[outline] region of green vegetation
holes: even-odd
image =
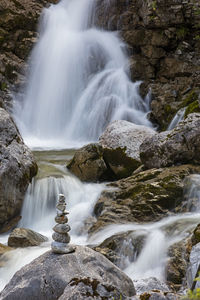
[[[184,118],[186,118],[190,113],[199,112],[200,112],[200,108],[198,100],[195,101],[188,105],[188,106],[185,112]]]
[[[186,27],[181,27],[179,28],[178,28],[176,33],[177,37],[177,38],[181,40],[185,38],[185,36],[189,33],[189,29]]]
[[[0,85],[0,90],[5,91],[7,88],[7,84],[5,82],[1,82]]]
[[[198,95],[196,91],[194,90],[192,90],[186,97],[183,101],[180,108],[188,106],[190,104],[198,99]]]
[[[157,8],[157,1],[155,0],[153,1],[152,2],[152,9],[155,11]]]

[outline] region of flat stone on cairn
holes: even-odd
[[[57,224],[53,227],[54,232],[52,236],[53,240],[54,240],[51,245],[52,251],[53,253],[60,254],[64,254],[71,253],[75,251],[75,247],[71,245],[69,245],[70,239],[70,237],[68,233],[71,229],[69,225],[67,224],[68,220],[67,216],[68,212],[66,210],[65,196],[63,194],[59,194],[59,198],[58,202],[56,206],[57,210],[57,214],[55,218],[55,220]]]

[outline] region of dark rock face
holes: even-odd
[[[200,16],[199,12],[200,4],[198,0],[191,1],[173,0],[133,0],[114,0],[110,1],[104,0],[98,0],[96,10],[97,24],[103,28],[115,31],[118,30],[120,35],[128,45],[128,51],[131,57],[131,76],[133,80],[145,80],[145,85],[152,89],[152,117],[159,125],[162,130],[167,128],[169,122],[177,111],[179,109],[198,99],[200,75],[200,61],[199,32]],[[192,94],[196,94],[195,100],[190,99]]]
[[[191,238],[192,246],[196,245],[196,244],[200,243],[200,224],[198,224],[193,233]]]
[[[19,215],[23,201],[26,190],[33,176],[35,176],[37,172],[37,166],[34,159],[32,154],[29,149],[25,146],[21,137],[13,121],[9,115],[4,109],[0,108],[0,230],[3,225],[11,219]]]
[[[146,222],[160,220],[163,216],[167,216],[174,212],[182,212],[183,210],[182,206],[184,185],[184,178],[192,173],[199,173],[200,169],[200,166],[184,165],[180,166],[161,169],[153,169],[141,172],[125,179],[123,179],[107,185],[112,190],[107,190],[102,193],[94,208],[94,214],[97,219],[96,223],[89,229],[90,234],[96,232],[105,226],[111,224],[120,224],[130,222]]]
[[[1,300],[6,300],[18,299],[23,300],[27,299],[34,300],[39,300],[72,299],[110,299],[121,294],[123,299],[129,299],[128,297],[135,296],[135,290],[131,279],[109,261],[102,255],[86,247],[76,246],[76,250],[74,253],[62,255],[58,255],[48,252],[38,258],[28,265],[24,267],[16,273],[9,283],[4,289],[0,295]],[[91,296],[91,298],[87,298],[87,296]],[[111,294],[108,296],[108,291]]]
[[[174,289],[179,290],[182,284],[184,278],[185,278],[187,267],[189,257],[187,249],[188,244],[186,239],[172,245],[168,250],[168,256],[169,258],[166,267],[166,278],[167,282],[169,285],[174,287]]]
[[[112,172],[109,171],[103,158],[103,150],[101,146],[97,144],[90,144],[78,150],[71,161],[67,166],[67,168],[81,180],[83,181],[90,182],[95,182],[104,180],[108,180],[109,177],[112,178]]]
[[[171,131],[164,132],[156,134],[152,137],[145,140],[140,147],[140,157],[142,161],[146,168],[154,168],[167,167],[173,165],[188,163],[200,163],[200,114],[194,113],[188,116],[187,118]]]
[[[16,248],[18,247],[22,247],[37,246],[44,242],[48,240],[46,237],[32,230],[23,228],[17,228],[13,230],[9,236],[8,241],[8,246]]]
[[[18,88],[19,84],[24,82],[24,72],[26,65],[24,61],[29,54],[32,47],[36,40],[37,36],[36,32],[37,28],[37,24],[42,8],[49,3],[56,3],[56,0],[43,0],[39,1],[35,0],[1,0],[0,5],[0,16],[1,14],[0,23],[0,100],[4,106],[9,107],[11,98],[8,91]]]

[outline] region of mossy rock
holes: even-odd
[[[96,223],[88,230],[91,234],[102,229],[105,226],[112,224],[121,224],[131,222],[140,222],[138,223],[157,221],[161,219],[165,216],[171,215],[178,212],[183,212],[184,196],[184,188],[185,178],[191,174],[200,172],[200,166],[186,165],[173,167],[147,170],[112,183],[108,185],[109,189],[102,192],[100,199],[97,202],[94,208],[94,213],[97,219]]]
[[[128,156],[127,156],[125,148],[118,148],[114,149],[104,148],[103,150],[103,154],[104,160],[116,176],[117,179],[125,178],[131,175],[133,172],[135,170],[141,165],[140,161]]]
[[[185,98],[184,98],[182,103],[180,107],[179,108],[185,107],[192,103],[198,99],[198,95],[197,91],[193,90],[189,92]]]
[[[200,108],[198,100],[197,100],[193,102],[188,105],[186,110],[185,113],[184,118],[186,118],[190,113],[199,112],[200,112]]]

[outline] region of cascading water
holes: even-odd
[[[96,140],[109,122],[118,119],[124,119],[139,124],[152,126],[146,117],[149,107],[148,97],[146,102],[142,100],[138,93],[139,83],[132,83],[129,79],[128,61],[124,51],[126,46],[119,40],[116,34],[99,30],[92,25],[95,6],[95,0],[62,0],[56,5],[52,5],[44,11],[41,27],[41,37],[30,58],[31,65],[29,82],[21,103],[16,98],[16,105],[14,111],[14,116],[24,139],[31,147],[50,148],[63,148],[72,147],[77,142],[84,142]],[[73,243],[94,243],[98,244],[114,234],[126,231],[137,231],[138,236],[146,235],[146,240],[138,256],[134,251],[134,247],[126,241],[122,244],[121,251],[122,259],[121,263],[126,273],[134,279],[154,276],[164,279],[164,268],[167,258],[167,250],[170,245],[186,236],[197,223],[199,219],[199,214],[185,214],[167,218],[154,224],[134,224],[109,226],[89,239],[84,228],[84,223],[91,214],[94,205],[103,187],[102,185],[84,184],[72,176],[65,170],[66,156],[56,152],[56,157],[62,157],[63,164],[55,163],[51,156],[48,163],[43,161],[43,165],[38,176],[29,187],[26,196],[22,213],[22,222],[18,225],[34,229],[50,237],[50,232],[54,222],[55,210],[55,205],[58,193],[64,193],[67,197],[67,207],[70,211],[69,222],[72,228],[71,234]],[[50,248],[48,243],[40,247],[13,251],[6,255],[5,267],[0,269],[0,287],[2,288],[19,268]],[[133,256],[127,250],[129,246]]]
[[[124,51],[125,46],[115,33],[99,30],[92,25],[92,19],[95,13],[95,0],[62,0],[56,5],[52,5],[44,11],[41,23],[40,37],[39,41],[34,49],[30,59],[31,66],[28,84],[22,100],[15,99],[16,105],[14,109],[14,116],[25,141],[30,147],[64,148],[75,145],[79,142],[84,142],[97,140],[99,136],[110,122],[117,119],[124,119],[139,124],[152,126],[145,116],[149,109],[149,103],[141,98],[138,91],[140,83],[132,83],[128,77],[129,73],[128,60]]]
[[[175,128],[179,123],[180,122],[184,119],[185,111],[186,111],[186,107],[182,108],[176,113],[176,114],[170,123],[167,129],[167,130],[171,130]]]

